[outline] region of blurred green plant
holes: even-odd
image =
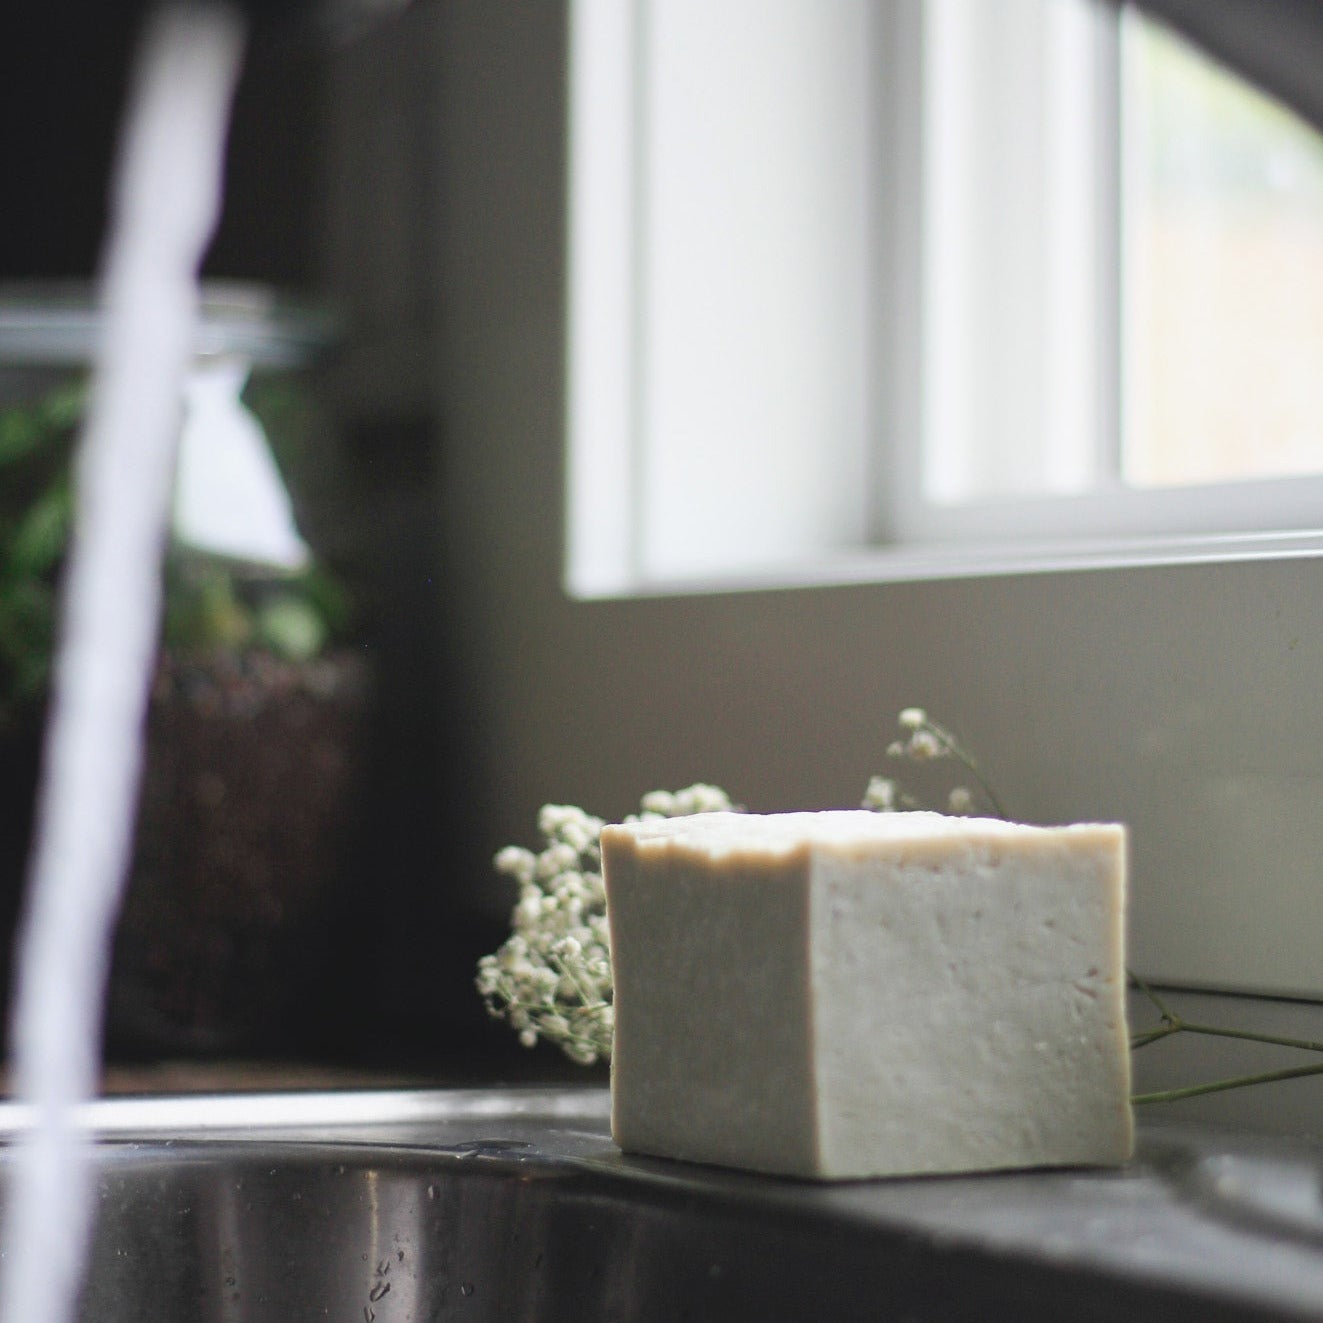
[[[59,387],[36,401],[11,406],[0,412],[0,728],[10,724],[20,712],[35,705],[46,689],[54,638],[58,577],[72,523],[70,464],[73,440],[85,396],[80,383]]]
[[[40,397],[0,409],[0,732],[37,710],[46,693],[55,641],[60,576],[73,523],[72,458],[85,400],[85,385],[79,380],[58,386]],[[171,544],[165,560],[163,642],[172,649],[262,649],[289,661],[310,660],[347,633],[352,615],[348,593],[337,578],[321,564],[296,573],[274,572]],[[273,440],[280,429],[298,434],[309,419],[291,388],[257,389],[259,416]],[[280,463],[282,446],[272,444]]]

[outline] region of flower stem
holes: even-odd
[[[1187,1021],[1171,1011],[1151,987],[1139,976],[1130,971],[1128,976],[1157,1009],[1163,1020],[1162,1026],[1133,1035],[1130,1044],[1132,1051],[1182,1032],[1290,1048],[1298,1050],[1323,1053],[1323,1042],[1246,1030],[1228,1028]],[[1135,1105],[1170,1102],[1243,1087],[1323,1074],[1323,1063],[1229,1078],[1196,1085],[1133,1095],[1130,1102]]]
[[[1155,1029],[1132,1035],[1130,1042],[1130,1049],[1134,1051],[1180,1032],[1183,1026],[1179,1024],[1166,1024]]]
[[[571,983],[584,1009],[594,1009],[606,1004],[601,998],[589,994],[585,989],[577,974],[571,969],[560,956],[552,953],[547,956],[547,963],[559,974]]]
[[[1131,982],[1143,993],[1156,1009],[1163,1020],[1169,1024],[1175,1023],[1178,1018],[1169,1009],[1162,1000],[1142,976],[1127,968],[1127,975]]]
[[[1314,1052],[1323,1052],[1323,1041],[1311,1040],[1191,1022],[1170,1010],[1154,990],[1142,977],[1131,970],[1127,970],[1129,980],[1144,994],[1157,1010],[1163,1021],[1161,1026],[1134,1034],[1131,1039],[1131,1048],[1136,1049],[1181,1032],[1248,1041]]]
[[[1299,1078],[1323,1073],[1323,1063],[1219,1080],[1201,1084],[1131,1096],[1131,1104],[1136,1105],[1169,1102],[1232,1089]]]
[[[1187,1032],[1245,1040],[1315,1052],[1323,1052],[1323,1042],[1242,1030],[1229,1029],[1203,1025],[1182,1021],[1182,1027]]]
[[[1263,1033],[1254,1031],[1234,1029],[1189,1022],[1176,1016],[1168,1026],[1137,1037],[1145,1040],[1180,1032],[1240,1040],[1315,1052],[1323,1052],[1323,1042]]]
[[[996,816],[1004,820],[1009,820],[1009,815],[974,758],[959,742],[951,732],[939,724],[929,719],[926,724],[929,731],[950,754],[966,768],[976,781],[992,807]]]

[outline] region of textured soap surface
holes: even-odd
[[[614,1138],[627,1151],[806,1177],[837,1178],[1125,1162],[1133,1144],[1124,970],[1126,830],[1113,824],[1046,828],[933,814],[844,811],[763,816],[723,813],[606,827],[602,836],[615,994],[612,1100]]]

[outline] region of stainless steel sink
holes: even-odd
[[[1282,1169],[1283,1153],[1176,1128],[1148,1127],[1136,1163],[1119,1172],[1074,1171],[817,1185],[626,1157],[610,1143],[604,1089],[295,1094],[114,1100],[93,1104],[86,1119],[98,1132],[99,1217],[81,1316],[90,1322],[333,1319],[351,1323],[444,1320],[788,1320],[1187,1319],[1204,1321],[1319,1317],[1323,1312],[1323,1239],[1303,1205],[1319,1168],[1297,1157],[1289,1167],[1290,1226],[1255,1213],[1268,1188],[1248,1175]],[[0,1130],[14,1136],[25,1120],[14,1106],[0,1107]],[[1249,1213],[1236,1191],[1255,1190]]]

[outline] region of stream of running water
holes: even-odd
[[[11,1055],[13,1093],[34,1111],[33,1131],[17,1148],[0,1243],[0,1318],[7,1323],[65,1323],[75,1312],[94,1212],[89,1144],[72,1110],[97,1092],[104,997],[113,931],[128,863],[142,757],[143,724],[159,628],[161,554],[167,525],[183,382],[196,337],[199,267],[219,215],[224,148],[233,92],[245,45],[245,22],[228,4],[195,2],[171,4],[155,13],[143,35],[120,148],[102,276],[102,334],[76,472],[76,525],[67,571],[31,865],[19,940]]]

